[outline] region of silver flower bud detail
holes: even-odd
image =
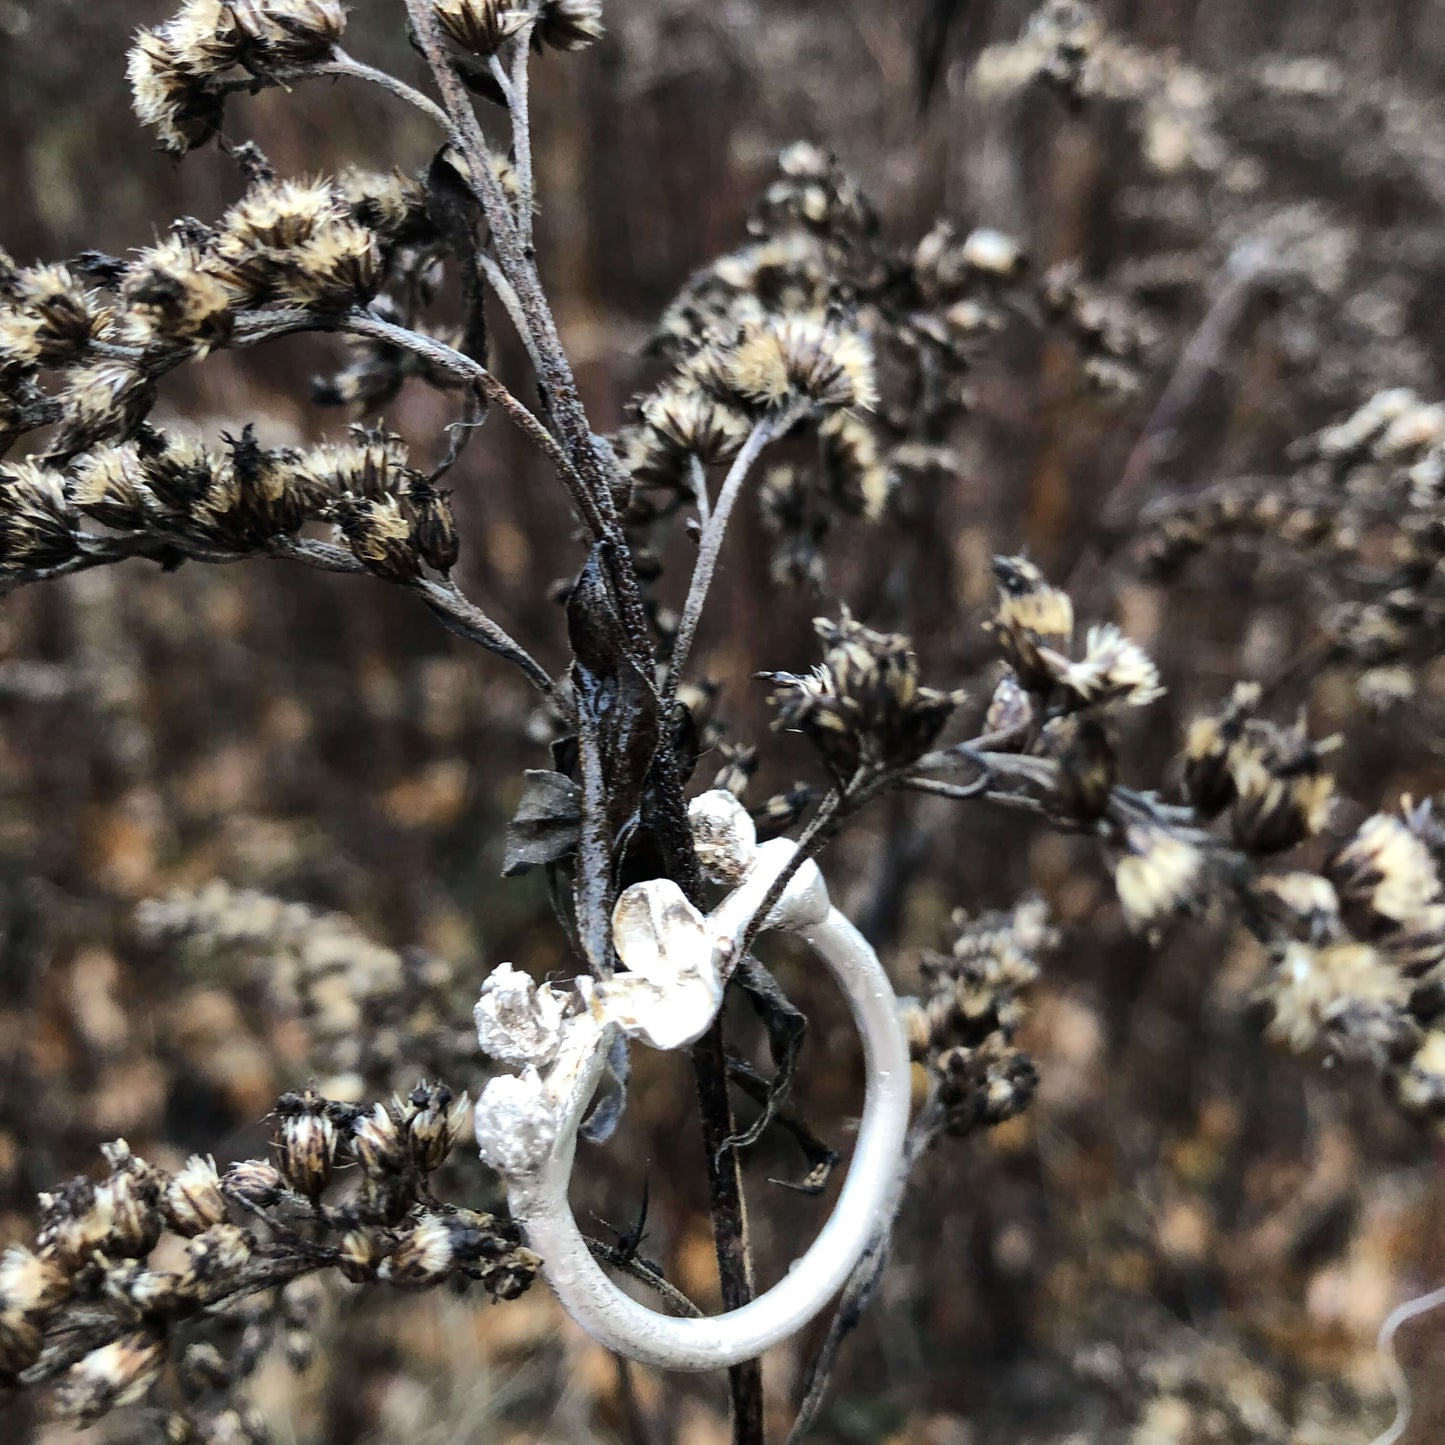
[[[740,801],[730,792],[714,789],[700,795],[690,803],[688,813],[696,853],[704,875],[713,883],[737,885],[754,866],[756,859],[756,829],[752,818]]]
[[[497,1061],[518,1067],[544,1067],[554,1058],[560,1046],[566,999],[549,985],[538,986],[527,974],[505,962],[485,980],[473,1014],[482,1051]]]

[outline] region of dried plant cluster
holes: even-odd
[[[265,558],[378,579],[415,596],[449,631],[516,667],[536,705],[515,730],[532,755],[505,841],[504,874],[540,884],[580,985],[568,994],[495,959],[476,1018],[484,1047],[509,1038],[498,1011],[561,1022],[655,1002],[665,928],[628,907],[633,884],[666,891],[671,929],[699,936],[713,888],[739,874],[718,818],[688,812],[690,794],[768,838],[796,831],[791,857],[705,982],[762,1026],[768,1070],[711,1024],[691,1046],[722,1302],[733,1310],[755,1293],[742,1164],[781,1134],[806,1157],[803,1195],[822,1195],[839,1160],[795,1098],[817,1068],[803,1012],[751,946],[792,881],[850,826],[957,804],[955,827],[1032,850],[1058,834],[1087,889],[1107,879],[1136,949],[1169,951],[1191,936],[1247,963],[1248,989],[1271,1037],[1376,1082],[1414,1127],[1445,1121],[1445,832],[1434,803],[1352,765],[1355,722],[1431,727],[1445,554],[1445,404],[1428,403],[1428,360],[1405,344],[1394,264],[1410,249],[1409,207],[1366,239],[1311,202],[1271,200],[1270,163],[1315,122],[1344,153],[1370,139],[1410,205],[1441,201],[1439,141],[1408,96],[1353,85],[1328,62],[1274,59],[1217,75],[1118,38],[1079,0],[1047,0],[1016,41],[985,47],[966,82],[972,101],[1119,119],[1148,176],[1126,199],[1148,252],[1103,280],[1077,260],[1040,268],[1011,234],[946,218],[902,242],[840,160],[809,141],[790,145],[747,219],[745,244],[690,276],[656,325],[625,415],[593,425],[539,275],[529,69],[603,37],[599,0],[404,0],[395,18],[431,76],[429,93],[344,51],[347,10],[329,0],[189,0],[136,38],[127,67],[136,117],[177,158],[213,144],[241,174],[241,199],[132,253],[0,266],[0,593],[137,558],[164,569]],[[546,1267],[462,1160],[482,1061],[465,1020],[481,981],[428,953],[373,944],[350,919],[217,882],[145,904],[140,935],[299,1032],[306,1077],[275,1104],[270,1154],[218,1166],[201,1153],[169,1172],[110,1142],[104,1170],[40,1195],[31,1238],[0,1257],[0,1385],[66,1421],[135,1420],[157,1440],[268,1440],[248,1391],[273,1348],[304,1369],[327,1298],[345,1308],[361,1286],[481,1288],[493,1302],[515,1300]],[[870,1243],[799,1381],[790,1440],[819,1425],[843,1348],[879,1293],[897,1228],[927,1170],[964,1167],[939,1143],[993,1129],[1003,1151],[1050,1080],[1029,1008],[1071,943],[1038,892],[1003,908],[956,913],[947,951],[894,952],[917,982],[902,1011],[914,1062],[915,1114]],[[842,596],[872,538],[902,549],[942,499],[977,482],[976,423],[999,373],[1028,345],[1066,358],[1067,392],[1113,423],[1153,404],[1075,564],[1022,554],[1016,537],[958,552],[973,570],[940,626],[919,598]],[[1075,1376],[1123,1399],[1132,1443],[1345,1439],[1377,1410],[1368,1384],[1302,1374],[1224,1329],[1140,1338],[1106,1358],[1069,1339]],[[546,548],[566,636],[519,639],[466,594],[454,574],[489,555],[452,513],[475,439],[509,426],[560,484],[572,525]],[[243,96],[338,77],[372,85],[437,128],[426,167],[287,177],[231,131]],[[307,332],[345,349],[308,398],[355,423],[312,445],[276,445],[264,414],[210,436],[160,422],[162,383],[176,369]],[[1250,563],[1266,599],[1304,579],[1309,632],[1289,666],[1188,670],[1129,596],[1201,585]],[[1188,442],[1200,398],[1265,301],[1279,317],[1288,420],[1266,428],[1276,467],[1244,474]],[[768,537],[768,585],[820,604],[812,670],[778,638],[732,638],[707,607],[748,510]],[[591,1250],[682,1315],[697,1308],[641,1249],[643,1224]],[[391,431],[386,417],[419,383],[455,416],[440,449]],[[605,1143],[627,1109],[628,1045],[619,1038],[583,1137]],[[764,1439],[763,1377],[755,1360],[729,1374],[734,1439]],[[1202,1225],[1188,1215],[1158,1252],[1200,1267]],[[770,707],[776,747],[746,742],[749,697]],[[1107,1329],[1124,1265],[1082,1319]],[[1182,296],[1200,300],[1193,334],[1170,332]],[[627,1035],[657,1045],[697,1035],[638,1026]],[[810,778],[779,789],[784,767],[811,754]],[[745,696],[729,648],[759,670]],[[556,1040],[508,1061],[554,1063]],[[505,318],[519,346],[511,356],[492,333]]]

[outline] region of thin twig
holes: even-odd
[[[761,451],[776,434],[787,429],[788,417],[781,421],[765,419],[756,424],[731,466],[720,491],[716,505],[703,529],[698,555],[675,640],[666,687],[668,697],[674,694],[687,661],[716,567],[730,517],[744,481]]]
[[[945,1111],[935,1091],[928,1097],[908,1132],[903,1158],[891,1184],[885,1208],[881,1210],[878,1228],[846,1284],[822,1346],[808,1368],[802,1403],[785,1445],[795,1445],[807,1435],[816,1421],[843,1343],[862,1318],[887,1263],[893,1233],[906,1192],[907,1183],[919,1161],[939,1138],[945,1125]]]

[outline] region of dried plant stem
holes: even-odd
[[[218,93],[255,93],[272,85],[285,85],[316,78],[354,78],[377,86],[415,108],[435,122],[450,135],[455,130],[446,112],[427,96],[389,73],[356,60],[338,47],[329,58],[301,65],[281,66],[257,75],[245,75],[213,82]]]
[[[567,454],[532,412],[521,403],[492,373],[475,361],[445,344],[400,326],[363,313],[356,313],[345,319],[339,328],[349,333],[371,337],[412,352],[433,364],[471,382],[488,402],[495,403],[529,440],[553,462],[593,536],[603,536],[604,523],[589,492]]]
[[[533,214],[535,193],[529,111],[529,63],[531,29],[529,25],[513,39],[513,61],[510,76],[498,56],[491,57],[490,68],[505,98],[512,122],[513,158],[518,190],[516,213],[523,246],[530,253],[533,243]]]
[[[809,1366],[798,1414],[788,1435],[786,1445],[796,1445],[805,1438],[815,1424],[842,1347],[868,1307],[888,1261],[892,1237],[911,1176],[918,1163],[942,1134],[946,1115],[935,1088],[908,1131],[903,1157],[889,1187],[876,1231],[846,1283],[823,1344]]]
[[[781,421],[766,419],[757,423],[731,465],[718,496],[717,502],[704,526],[697,559],[679,625],[668,674],[667,689],[669,695],[675,692],[688,658],[716,568],[732,511],[748,473],[762,450],[774,436],[787,429],[789,418]],[[705,484],[699,495],[706,498]]]
[[[321,62],[310,70],[317,75],[355,78],[377,86],[422,112],[450,134],[454,129],[446,112],[427,96],[390,74],[359,61],[338,49],[328,61]]]
[[[412,584],[413,590],[419,592],[432,612],[453,632],[514,663],[545,696],[555,695],[555,685],[545,669],[503,629],[465,597],[455,583],[421,578]]]

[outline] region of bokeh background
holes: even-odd
[[[690,272],[743,240],[745,216],[785,143],[806,137],[836,152],[873,198],[890,234],[909,244],[941,214],[1017,235],[1041,268],[1076,256],[1088,275],[1146,298],[1156,337],[1138,394],[1119,401],[1089,392],[1070,343],[1037,324],[1014,327],[977,370],[958,480],[908,493],[877,531],[850,523],[831,548],[830,587],[870,622],[912,631],[929,681],[952,686],[985,662],[990,552],[1026,549],[1057,577],[1082,576],[1081,617],[1119,617],[1158,657],[1171,693],[1125,752],[1133,782],[1158,784],[1190,713],[1242,676],[1277,676],[1316,633],[1316,597],[1299,574],[1246,555],[1195,569],[1165,588],[1086,562],[1092,527],[1241,243],[1272,236],[1289,254],[1282,281],[1244,306],[1148,485],[1154,492],[1287,468],[1286,446],[1391,383],[1438,395],[1445,271],[1445,152],[1435,108],[1445,67],[1445,6],[1433,0],[1106,3],[1116,33],[1183,66],[1146,104],[1072,106],[1048,91],[1001,97],[969,81],[975,55],[1020,33],[1029,5],[965,0],[951,26],[924,0],[613,0],[599,48],[538,63],[535,96],[542,268],[596,424],[611,428],[648,373],[642,350],[655,316]],[[1026,1442],[1363,1442],[1388,1419],[1373,1335],[1389,1307],[1445,1277],[1438,1146],[1399,1118],[1366,1075],[1288,1056],[1263,1039],[1255,952],[1222,924],[1192,924],[1154,948],[1126,931],[1097,851],[1022,820],[913,797],[884,803],[830,855],[829,876],[907,988],[956,907],[1001,907],[1037,887],[1066,930],[1025,1035],[1042,1074],[1032,1113],[992,1135],[939,1148],[918,1172],[879,1299],[849,1345],[818,1440],[948,1445]],[[143,937],[136,905],[214,879],[350,915],[375,940],[452,960],[456,1027],[495,962],[573,972],[540,883],[499,879],[503,833],[526,766],[545,766],[525,687],[501,665],[450,637],[394,588],[261,562],[167,575],[138,562],[19,592],[0,606],[0,1236],[25,1238],[40,1190],[96,1162],[98,1143],[121,1135],[158,1163],[253,1153],[275,1094],[314,1076],[313,1030],[264,988],[265,959],[230,972]],[[538,1289],[512,1305],[334,1294],[309,1369],[264,1368],[255,1396],[282,1441],[727,1440],[720,1380],[622,1377]],[[133,124],[122,68],[130,33],[167,13],[158,0],[0,0],[0,242],[21,261],[145,245],[176,216],[215,217],[240,191],[235,167],[211,150],[176,165]],[[453,473],[464,540],[460,582],[552,668],[566,657],[553,584],[578,565],[560,491],[495,420]],[[586,1157],[578,1209],[624,1227],[650,1188],[649,1252],[702,1301],[716,1298],[692,1087],[684,1064],[642,1058],[629,1114],[615,1143]],[[766,744],[760,794],[815,770],[792,739],[770,742],[757,669],[807,666],[818,598],[776,591],[756,510],[745,505],[701,646],[732,739]],[[229,132],[256,141],[284,174],[427,162],[435,139],[422,120],[349,81],[234,102]],[[309,406],[308,379],[337,356],[328,342],[292,338],[170,376],[157,419],[214,435],[252,421],[271,444],[335,434],[345,419]],[[1307,701],[1317,733],[1345,729],[1341,784],[1366,809],[1441,786],[1436,670],[1426,661],[1409,720],[1368,715],[1348,674],[1306,669],[1280,692],[1281,717]],[[861,1072],[845,1014],[800,961],[779,956],[780,977],[813,1019],[797,1099],[816,1128],[845,1148]],[[765,1144],[747,1171],[764,1278],[783,1270],[828,1208],[765,1182],[798,1169],[784,1142]],[[420,81],[393,0],[355,0],[347,44],[354,54]],[[1437,1439],[1441,1329],[1422,1321],[1404,1346],[1424,1399],[1410,1441]],[[386,412],[422,455],[439,446],[452,401],[415,388]],[[778,1438],[811,1340],[806,1335],[766,1361]],[[1283,99],[1248,82],[1278,56],[1311,58],[1317,90]],[[57,1445],[71,1435],[0,1399],[0,1434]],[[493,1187],[471,1163],[459,1176],[480,1202]],[[97,1438],[144,1438],[120,1416]],[[919,45],[939,71],[925,104]]]

